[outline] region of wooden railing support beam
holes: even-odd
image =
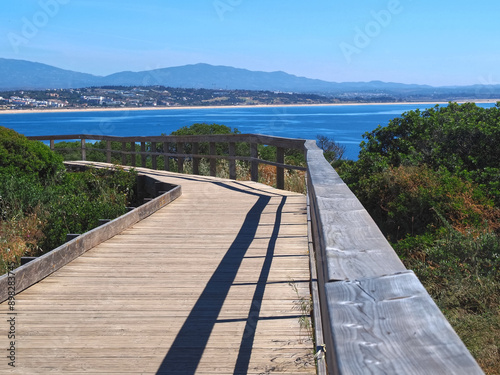
[[[107,140],[106,143],[106,157],[107,163],[111,163],[111,141]]]
[[[169,142],[163,142],[164,163],[164,169],[165,171],[169,171],[170,169],[170,160],[168,155],[166,155],[169,151]]]
[[[257,182],[258,180],[258,165],[259,165],[258,161],[254,160],[252,160],[250,170],[251,168],[251,180]],[[257,143],[251,143],[250,146],[250,154],[251,158],[253,158],[257,159],[258,157],[258,152]]]
[[[122,165],[127,165],[127,153],[126,155],[127,148],[127,144],[126,142],[122,142],[122,152],[121,159]]]
[[[276,169],[276,174],[277,188],[283,190],[284,188],[285,183],[284,174],[284,168],[282,167],[277,166]],[[278,147],[277,146],[276,153],[276,159],[277,163],[284,164],[284,160],[285,152],[284,148]]]
[[[147,157],[145,154],[146,150],[146,142],[141,142],[141,148],[140,146],[141,154],[141,166],[145,168],[146,167],[146,163]]]
[[[199,170],[200,158],[197,157],[193,157],[193,174],[198,175],[199,175]],[[192,142],[192,151],[195,155],[199,153],[199,144],[198,142],[194,142],[193,144]]]
[[[130,142],[130,146],[132,154],[131,155],[131,161],[130,165],[134,167],[136,166],[136,146],[135,142]]]
[[[84,162],[86,159],[86,153],[85,138],[82,138],[81,141],[81,157]]]
[[[210,175],[214,177],[216,176],[216,160],[215,158],[211,158],[210,161]],[[209,145],[209,153],[212,157],[212,155],[216,155],[216,143],[214,142],[210,142]]]
[[[229,158],[229,175],[230,179],[236,180],[236,160],[231,158],[230,160]],[[231,157],[235,157],[236,147],[234,142],[230,142],[229,145],[229,156]]]
[[[178,169],[178,173],[183,173],[184,169],[184,157],[178,157],[177,160]],[[178,142],[177,145],[177,153],[179,154],[183,154],[184,152],[184,143],[180,142]]]
[[[155,142],[151,142],[152,161],[152,169],[157,170],[157,156],[155,153],[157,152],[156,147],[157,149],[157,143]]]

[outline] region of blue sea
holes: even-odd
[[[374,129],[379,125],[387,125],[390,120],[409,110],[431,108],[433,104],[385,104],[381,105],[298,106],[276,107],[250,107],[186,109],[103,111],[33,113],[23,112],[12,114],[0,113],[0,126],[5,126],[27,136],[36,135],[87,134],[126,136],[142,136],[168,134],[184,126],[189,126],[195,123],[212,123],[223,124],[237,129],[242,133],[256,133],[283,137],[313,139],[318,135],[325,135],[346,146],[346,158],[357,160],[363,133]],[[495,104],[479,104],[483,107],[491,107]]]

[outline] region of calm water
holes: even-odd
[[[314,139],[319,134],[332,137],[347,148],[347,158],[356,159],[359,152],[359,145],[362,140],[362,134],[376,128],[378,124],[385,126],[391,118],[398,117],[405,111],[428,108],[434,105],[392,105],[352,105],[338,106],[239,108],[175,109],[158,110],[102,112],[72,112],[0,114],[0,125],[13,129],[25,135],[88,134],[126,136],[167,134],[184,126],[199,122],[223,124],[237,129],[243,133],[257,133],[284,137]],[[490,107],[495,104],[480,104],[484,107]]]

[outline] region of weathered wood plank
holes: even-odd
[[[336,172],[324,158],[323,153],[312,140],[305,143],[309,149],[307,155],[308,170],[308,187],[315,227],[312,231],[317,231],[317,260],[323,263],[325,281],[357,279],[401,272],[406,269],[376,224],[344,182],[340,178]]]
[[[178,198],[181,194],[181,188],[178,186],[170,191],[135,209],[120,217],[90,231],[85,233],[36,259],[20,267],[15,270],[16,278],[16,290],[21,291],[41,280],[78,257],[90,249],[107,240],[114,236],[128,227],[150,215],[154,212]],[[4,275],[0,277],[0,301],[5,301],[8,297],[8,276]]]
[[[483,373],[419,281],[411,270],[404,273],[359,280],[329,283],[325,286],[328,300],[332,333],[335,341],[336,361],[340,374],[460,374],[467,375]]]
[[[285,148],[289,148],[303,150],[305,140],[262,135],[256,134],[217,135],[199,135],[177,136],[134,136],[124,137],[101,135],[76,134],[74,135],[57,135],[35,136],[29,136],[28,138],[34,140],[74,140],[78,139],[99,140],[106,140],[120,142],[174,142],[172,143],[183,142],[189,143],[196,142],[207,142],[222,143],[235,142],[256,143]]]

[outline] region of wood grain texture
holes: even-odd
[[[406,270],[399,258],[364,208],[326,160],[314,141],[306,141],[308,172],[308,198],[310,205],[310,232],[316,257],[319,299],[319,308],[321,312],[328,370],[330,374],[481,374],[481,370],[462,342],[413,273]]]
[[[181,195],[181,187],[177,186],[171,185],[169,191],[141,206],[109,222],[81,235],[51,251],[20,267],[15,270],[16,278],[16,291],[19,292],[38,282],[80,256],[90,249],[107,240],[134,224],[145,218],[176,199]],[[8,300],[8,275],[4,275],[0,277],[0,302]],[[75,166],[79,163],[68,163]],[[150,181],[155,181],[152,177]]]
[[[182,196],[164,208],[90,250],[48,277],[17,295],[17,360],[15,369],[10,370],[5,362],[0,362],[0,374],[231,374],[235,373],[262,374],[271,373],[314,374],[313,345],[307,331],[300,326],[300,298],[309,298],[309,266],[305,196],[275,189],[256,183],[154,171],[138,168],[139,173],[150,173],[163,183],[182,186]],[[8,306],[4,302],[0,307],[0,315],[5,314]]]
[[[326,285],[330,316],[330,325],[335,342],[338,370],[340,374],[423,374],[457,374],[470,375],[483,373],[417,278],[410,270],[403,273],[361,280],[330,283]]]
[[[305,146],[309,148],[307,154],[308,172],[308,188],[315,228],[313,228],[317,233],[317,258],[325,275],[325,282],[337,280],[349,280],[402,272],[406,269],[378,227],[356,197],[324,158],[323,153],[312,141],[307,141]]]

